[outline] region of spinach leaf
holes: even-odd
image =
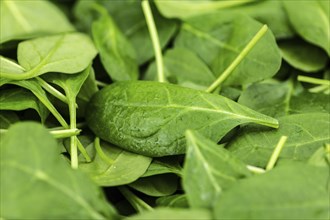
[[[176,175],[181,176],[181,173],[182,169],[179,163],[174,156],[171,157],[155,158],[150,165],[147,170],[143,175],[142,177],[146,177],[151,176],[168,173],[178,174]]]
[[[15,89],[11,89],[1,90],[0,97],[0,110],[10,110],[19,111],[29,109],[33,109],[37,111],[41,119],[41,122],[44,123],[49,113],[47,108],[30,92],[24,89],[18,88],[13,88]]]
[[[226,12],[219,12],[191,18],[184,23],[178,36],[175,41],[175,46],[191,49],[207,63],[216,76],[220,75],[232,62],[257,32],[260,28],[261,24],[247,16]],[[258,81],[272,77],[279,69],[281,62],[280,52],[276,44],[273,34],[268,30],[264,37],[258,41],[252,50],[241,63],[235,69],[224,83],[227,85],[240,85]],[[243,30],[241,27],[245,27]]]
[[[185,151],[185,141],[184,132],[188,129],[195,129],[215,141],[219,141],[226,133],[239,124],[252,122],[276,128],[278,127],[277,120],[253,111],[230,100],[221,96],[178,86],[164,83],[141,81],[127,81],[114,83],[95,94],[92,98],[86,113],[86,121],[93,132],[98,136],[103,139],[130,151],[149,156],[159,157],[169,155],[183,154]]]
[[[144,177],[140,178],[132,183],[129,184],[130,187],[147,195],[156,197],[172,195],[177,189],[178,185],[178,177],[172,174],[164,174],[162,175],[157,175],[146,177]]]
[[[92,27],[92,31],[93,39],[98,50],[99,51],[102,63],[112,80],[117,81],[129,80],[138,78],[138,68],[135,51],[131,44],[121,31],[120,31],[113,20],[104,8],[100,7],[97,7],[101,17],[97,21],[93,22]]]
[[[142,219],[147,220],[162,219],[171,220],[171,219],[175,220],[180,219],[185,220],[183,219],[189,220],[193,219],[200,220],[211,220],[212,218],[211,214],[208,210],[204,209],[193,209],[173,208],[157,208],[157,209],[126,218],[124,219],[129,220],[135,220]]]
[[[49,72],[76,73],[85,69],[96,55],[96,50],[92,42],[89,37],[81,33],[69,33],[65,34],[38,38],[21,42],[18,46],[18,53],[17,51],[18,63],[27,71],[23,73],[9,72],[0,72],[0,76],[5,78],[19,80],[31,78]]]
[[[247,163],[253,165],[260,167],[265,167],[270,156],[273,150],[281,136],[288,136],[288,139],[281,153],[280,158],[294,160],[306,160],[323,144],[330,142],[329,129],[330,124],[329,117],[330,117],[329,113],[307,113],[305,114],[298,114],[286,116],[279,118],[280,127],[277,131],[268,130],[258,127],[247,126],[242,129],[236,138],[229,142],[229,143],[226,147],[235,155]]]
[[[100,155],[95,153],[95,148],[92,149],[91,155],[94,155],[94,160],[90,163],[81,163],[78,168],[87,173],[98,185],[105,186],[115,186],[127,184],[133,182],[143,175],[143,174],[147,169],[151,162],[151,158],[136,154],[128,152],[109,144],[105,142],[101,142],[102,151],[103,151],[105,155],[113,161],[113,163],[109,163],[109,161],[105,161]],[[88,146],[93,147],[93,145]]]
[[[295,31],[305,40],[324,49],[330,57],[330,49],[329,45],[330,33],[330,7],[327,1],[317,0],[313,1],[302,0],[297,2],[289,1],[283,1],[286,10],[288,14],[289,19]]]
[[[0,2],[0,25],[1,27],[0,44],[11,40],[18,39],[23,39],[47,35],[48,34],[61,33],[75,30],[74,27],[70,24],[68,20],[61,10],[51,3],[47,1],[34,1],[30,0],[20,1],[15,1],[5,0]]]
[[[327,219],[329,212],[329,206],[328,189],[327,185],[329,172],[327,168],[321,168],[303,164],[291,162],[274,169],[265,174],[242,180],[220,196],[214,208],[214,217],[217,219]]]
[[[25,69],[19,65],[14,61],[0,55],[0,73],[7,72],[5,73],[16,74],[21,74],[25,72]]]
[[[156,204],[159,206],[177,207],[180,208],[187,208],[189,207],[188,202],[186,196],[186,195],[177,194],[175,195],[161,197],[156,200]]]
[[[177,47],[177,48],[167,50],[163,60],[164,64],[164,72],[166,77],[170,82],[184,86],[197,89],[204,90],[211,84],[215,81],[215,77],[206,64],[195,54],[193,52],[186,49]],[[146,80],[151,80],[156,81],[157,77],[157,72],[155,63],[152,63],[149,67],[147,72],[144,78]]]
[[[309,158],[308,163],[315,166],[326,167],[328,167],[330,162],[330,144],[325,144],[325,145],[316,150],[313,155]]]
[[[326,65],[329,60],[327,54],[322,49],[297,39],[293,40],[287,40],[279,42],[279,46],[281,50],[284,61],[285,60],[291,65],[295,68],[307,72],[314,72],[322,70]]]
[[[186,193],[188,201],[191,207],[198,208],[212,208],[216,198],[222,193],[224,189],[231,187],[238,179],[250,176],[251,175],[245,164],[238,159],[231,155],[229,151],[217,145],[196,132],[188,130],[186,133],[187,145],[188,145],[187,150],[183,172],[183,187]]]
[[[39,219],[48,218],[97,219],[105,219],[115,217],[115,212],[106,201],[100,189],[94,185],[90,179],[81,172],[72,170],[61,157],[58,153],[57,144],[54,138],[42,126],[35,123],[26,122],[14,124],[4,136],[5,137],[0,139],[1,143],[1,185],[1,203],[2,217],[10,219],[21,219],[26,218]]]

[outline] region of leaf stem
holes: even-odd
[[[310,77],[299,75],[297,79],[298,81],[305,82],[313,84],[323,85],[328,86],[330,87],[330,80],[322,79],[321,79]]]
[[[49,129],[50,134],[55,138],[57,139],[66,138],[77,135],[82,131],[79,129],[69,129],[55,130],[51,130]],[[0,129],[0,134],[5,134],[8,130],[9,129]]]
[[[271,157],[266,167],[266,171],[271,170],[274,166],[276,162],[277,161],[281,151],[283,149],[284,145],[287,140],[288,137],[286,136],[281,136],[281,137],[271,156]]]
[[[135,210],[141,213],[145,211],[150,211],[154,209],[141,199],[139,198],[126,187],[124,186],[119,186],[118,188],[119,190],[122,194],[128,201],[131,204]]]
[[[265,169],[258,167],[257,167],[250,165],[245,166],[247,167],[247,169],[253,173],[257,174],[261,174],[265,173]]]
[[[105,87],[109,85],[109,84],[103,82],[98,80],[95,80],[97,86],[101,87]]]
[[[75,104],[76,106],[75,96],[70,95],[70,91],[68,90],[67,89],[66,94],[67,98],[69,102],[68,105],[69,109],[70,123],[70,129],[76,129],[76,109]],[[71,136],[70,139],[70,149],[71,163],[71,167],[74,169],[78,169],[78,154],[77,141],[77,137],[75,136]]]
[[[161,48],[158,35],[157,30],[152,13],[149,2],[148,0],[142,0],[141,4],[142,6],[143,11],[149,31],[153,46],[155,54],[156,63],[157,67],[158,79],[159,82],[166,82],[166,81],[164,73],[163,60]]]
[[[39,77],[35,77],[36,79],[42,87],[44,89],[55,97],[62,101],[62,102],[67,103],[68,103],[68,101],[65,95],[63,94],[51,85],[45,81],[41,78]]]
[[[96,137],[94,141],[94,146],[98,155],[99,155],[101,159],[110,165],[114,164],[114,161],[105,154],[102,149],[100,143],[100,138],[98,137]]]
[[[217,79],[217,80],[212,83],[206,91],[207,92],[212,92],[223,83],[234,70],[253,48],[256,44],[264,35],[267,31],[268,29],[267,25],[263,25],[263,26],[257,33],[244,48],[241,52],[235,59],[225,70]]]

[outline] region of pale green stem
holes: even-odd
[[[264,169],[250,165],[245,166],[247,167],[247,169],[253,173],[257,174],[261,174],[265,173],[265,169]]]
[[[96,137],[94,141],[94,146],[98,155],[99,155],[101,159],[110,165],[114,164],[114,161],[105,154],[102,149],[100,144],[100,140],[99,137]]]
[[[63,94],[51,85],[45,81],[41,78],[39,77],[35,77],[36,79],[42,87],[43,88],[52,95],[60,100],[65,103],[68,103],[68,101],[65,95]]]
[[[318,85],[320,86],[316,86],[307,90],[312,93],[318,93],[322,92],[326,93],[327,91],[328,89],[329,91],[329,86],[327,85]]]
[[[55,138],[57,139],[66,138],[73,136],[74,136],[78,135],[81,131],[82,130],[76,129],[71,129],[55,130],[51,130],[49,129],[50,134]],[[3,134],[7,132],[9,130],[5,129],[0,129],[0,134]]]
[[[76,136],[72,136],[71,138],[70,136],[70,149],[71,163],[71,167],[74,169],[78,169],[78,155],[77,142],[77,138]],[[76,102],[75,103],[75,98],[70,98],[68,97],[73,97],[75,96],[70,96],[69,91],[66,91],[66,94],[69,102],[68,107],[69,107],[70,125],[70,129],[76,129],[76,110],[75,106]]]
[[[150,211],[154,209],[145,202],[139,198],[126,187],[124,186],[119,186],[118,188],[119,190],[122,194],[133,207],[135,210],[141,213],[141,212]]]
[[[313,84],[316,84],[321,85],[330,86],[330,80],[322,79],[315,78],[311,77],[303,76],[299,75],[297,79],[299,80],[297,81],[305,82]]]
[[[224,82],[228,77],[235,69],[240,63],[254,47],[259,40],[264,36],[268,29],[267,25],[264,25],[250,41],[241,52],[235,59],[225,70],[219,77],[219,78],[210,85],[209,88],[207,88],[206,92],[212,92]]]
[[[271,156],[269,161],[266,167],[266,171],[271,170],[274,166],[276,162],[277,161],[281,151],[282,151],[283,148],[288,137],[286,136],[281,136],[281,137]]]
[[[103,82],[98,80],[96,80],[96,85],[101,87],[105,87],[109,85],[109,84]]]
[[[159,82],[166,82],[164,71],[163,60],[161,48],[158,35],[157,30],[152,13],[149,2],[148,0],[142,0],[142,2],[141,2],[144,15],[146,19],[146,21],[150,35],[152,42],[155,55],[157,69],[158,79]]]

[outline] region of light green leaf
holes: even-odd
[[[157,208],[157,209],[139,214],[124,219],[127,220],[153,220],[157,219],[162,220],[192,220],[190,219],[199,220],[211,220],[212,218],[211,214],[208,210],[204,209],[193,209],[173,208]]]
[[[299,1],[283,1],[286,10],[288,14],[289,19],[293,27],[298,34],[305,40],[324,49],[330,57],[330,48],[329,44],[330,34],[330,6],[329,1],[317,0],[313,1],[307,0],[301,0]]]
[[[26,218],[35,219],[43,219],[47,218],[58,219],[107,219],[115,217],[114,209],[107,203],[101,191],[89,178],[79,171],[73,171],[58,153],[57,144],[54,138],[39,124],[31,123],[20,123],[13,125],[1,140],[1,177],[1,214],[4,219],[22,219]]]
[[[92,24],[92,31],[93,39],[98,50],[100,54],[101,61],[108,74],[113,81],[134,80],[138,80],[138,68],[135,51],[131,44],[125,36],[119,29],[113,20],[104,8],[98,6],[99,12],[101,17]]]
[[[46,35],[50,34],[66,32],[74,30],[74,27],[70,24],[68,20],[63,13],[54,5],[48,1],[41,1],[27,0],[21,1],[5,0],[0,1],[0,26],[1,28],[0,43],[16,39],[23,39],[37,37]]]
[[[86,121],[93,132],[99,137],[127,150],[149,156],[157,157],[169,155],[184,154],[186,146],[184,132],[188,129],[195,129],[214,141],[218,141],[228,132],[239,124],[252,122],[272,127],[278,127],[277,121],[274,119],[251,110],[228,99],[218,95],[182,87],[172,84],[143,81],[127,81],[125,82],[116,82],[96,93],[91,100],[87,109],[86,116]]]
[[[92,42],[88,36],[81,33],[71,33],[69,34],[65,34],[38,38],[22,42],[18,45],[17,54],[19,64],[27,71],[23,73],[0,72],[0,76],[5,78],[17,80],[28,79],[49,72],[58,72],[71,74],[79,72],[85,69],[90,63],[96,55],[97,52]]]
[[[246,165],[230,154],[230,152],[214,143],[196,132],[189,130],[186,132],[187,146],[188,144],[183,173],[183,186],[190,206],[196,208],[212,208],[216,198],[226,189],[232,186],[238,179],[250,176],[251,174],[246,167]]]
[[[278,167],[264,174],[255,176],[251,178],[245,179],[235,185],[227,191],[222,194],[214,207],[214,218],[219,220],[236,219],[245,219],[249,220],[262,219],[325,219],[329,218],[329,199],[328,182],[329,170],[325,168],[314,167],[309,165],[291,162]]]
[[[167,79],[174,84],[178,84],[183,86],[197,89],[204,90],[215,81],[215,77],[206,64],[197,56],[192,52],[186,49],[182,48],[175,48],[167,50],[163,58],[164,66],[164,72]],[[149,80],[157,81],[157,72],[155,63],[152,63],[149,67],[144,79]]]
[[[3,72],[15,74],[21,74],[25,72],[25,69],[18,64],[14,61],[0,55],[0,70],[1,74]]]
[[[329,59],[325,51],[320,48],[299,40],[295,39],[296,40],[288,40],[279,42],[279,46],[281,50],[284,61],[285,60],[291,65],[295,68],[307,72],[316,72],[321,70],[325,67],[329,60]]]
[[[187,208],[189,207],[187,199],[185,194],[177,194],[175,195],[160,197],[156,200],[157,207],[158,206],[174,207],[181,208]]]
[[[330,117],[329,113],[307,113],[305,114],[298,114],[286,116],[279,118],[279,122],[280,126],[278,130],[274,131],[256,127],[248,126],[245,127],[241,130],[239,135],[226,146],[232,153],[248,164],[260,167],[265,167],[277,143],[281,136],[289,136],[282,150],[279,158],[303,161],[307,160],[321,145],[330,142],[329,128],[330,124]]]
[[[143,175],[147,169],[151,162],[151,158],[150,158],[125,151],[107,143],[101,141],[101,146],[103,151],[107,157],[111,159],[115,163],[111,164],[104,160],[96,153],[94,148],[91,154],[95,156],[91,163],[81,163],[78,168],[90,175],[93,180],[98,184],[102,186],[115,186],[124,185],[133,182]],[[90,145],[91,148],[94,145]]]
[[[46,122],[45,121],[48,116],[48,112],[49,113],[47,109],[31,92],[24,89],[19,88],[15,88],[13,89],[1,90],[0,95],[0,110],[10,110],[19,111],[29,109],[33,109],[37,111],[40,117],[42,122]]]
[[[146,177],[139,178],[139,179],[134,182],[129,184],[130,187],[149,196],[153,196],[156,197],[172,195],[177,189],[178,185],[178,177],[172,174],[165,174],[161,175],[157,175]]]
[[[262,25],[258,22],[247,16],[239,14],[227,12],[218,12],[188,19],[182,26],[179,34],[175,41],[175,47],[183,47],[194,51],[211,69],[214,74],[218,77],[228,67],[253,37],[258,32]],[[272,33],[268,30],[266,34],[262,37],[241,63],[235,69],[223,84],[230,85],[242,85],[270,78],[279,70],[281,62],[281,55]]]

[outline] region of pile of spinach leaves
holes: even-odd
[[[330,144],[330,22],[330,0],[240,0],[236,1],[216,0],[156,0],[152,1],[128,0],[73,0],[69,1],[1,0],[0,5],[0,161],[1,165],[0,194],[0,219],[319,219],[330,219],[329,189]]]

